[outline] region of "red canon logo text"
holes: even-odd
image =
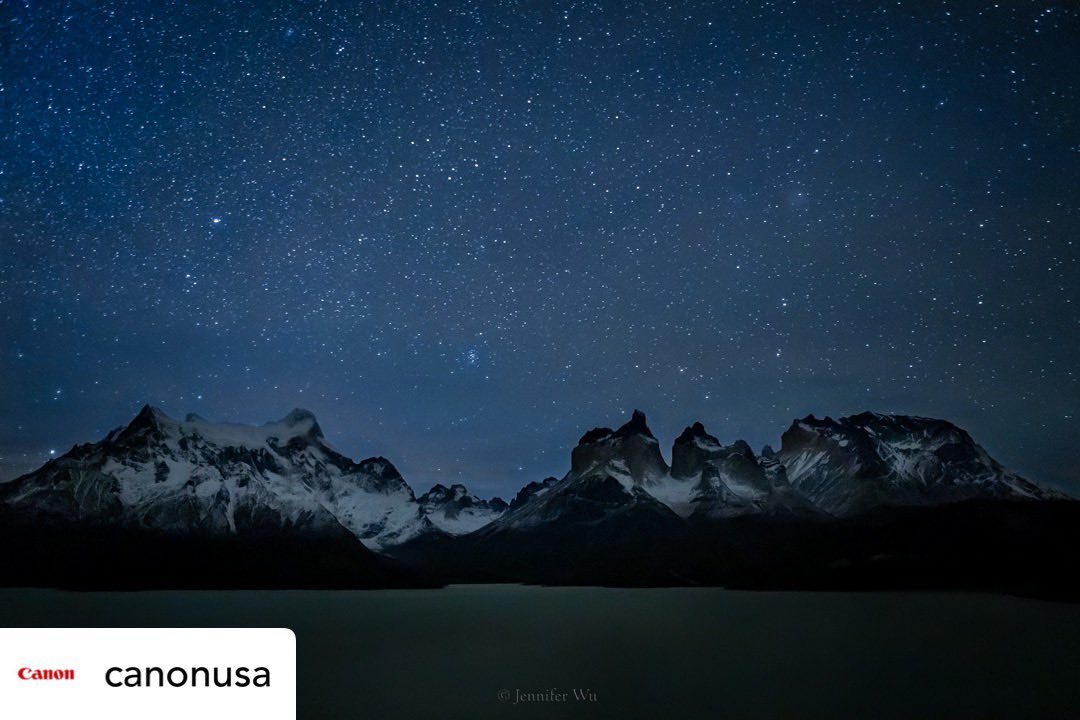
[[[25,667],[18,669],[18,677],[22,680],[75,680],[75,671],[72,669],[40,669]]]

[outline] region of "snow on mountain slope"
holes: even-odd
[[[595,428],[584,434],[572,452],[570,474],[577,477],[586,477],[592,474],[608,472],[622,481],[628,489],[633,486],[648,486],[661,481],[667,476],[669,469],[659,450],[659,443],[648,427],[645,416],[642,412],[634,409],[631,419],[617,430],[606,428]]]
[[[681,518],[716,520],[740,515],[819,512],[848,515],[881,505],[932,505],[974,498],[1060,498],[1000,466],[960,428],[942,420],[866,413],[841,420],[804,418],[785,431],[779,454],[766,448],[759,457],[741,440],[725,446],[696,422],[674,442],[669,469],[643,414],[638,411],[619,429],[597,428],[584,433],[571,455],[571,470],[562,478],[530,483],[511,502],[478,499],[460,485],[434,487],[418,499],[390,461],[377,457],[354,463],[328,445],[313,414],[300,410],[260,427],[209,422],[191,414],[181,422],[146,406],[128,426],[115,430],[99,443],[80,445],[32,473],[0,485],[0,504],[24,515],[177,532],[224,534],[270,531],[280,528],[316,533],[346,529],[371,549],[385,549],[424,535],[458,535],[565,524],[588,525],[619,521],[619,528],[664,527]]]
[[[779,454],[767,447],[757,456],[743,440],[725,446],[698,422],[687,428],[674,443],[669,470],[643,414],[635,410],[631,419],[619,429],[598,428],[585,433],[572,453],[570,470],[563,479],[530,484],[515,499],[507,512],[485,529],[485,533],[537,527],[552,523],[595,523],[622,516],[660,516],[665,510],[685,519],[716,520],[744,515],[807,514],[852,514],[881,505],[934,505],[976,498],[1056,498],[1062,495],[1039,487],[999,465],[961,429],[943,420],[867,413],[839,420],[804,418],[785,432]]]
[[[774,458],[758,458],[744,441],[726,447],[707,433],[699,422],[687,428],[676,442],[672,452],[672,468],[668,467],[659,451],[659,444],[648,427],[644,414],[635,410],[630,420],[617,430],[598,428],[585,433],[571,454],[571,469],[562,480],[531,484],[515,499],[507,513],[492,524],[485,532],[536,527],[549,523],[594,523],[617,518],[666,521],[671,517],[714,519],[744,514],[812,511],[810,504],[787,483],[782,465]]]
[[[511,502],[508,509],[513,510],[523,505],[531,499],[548,491],[559,482],[557,478],[553,477],[549,477],[540,482],[534,481],[528,483],[520,489]]]
[[[434,526],[451,535],[460,535],[472,532],[490,523],[502,515],[509,508],[506,502],[497,497],[490,500],[483,500],[472,494],[461,484],[455,484],[448,488],[440,484],[437,484],[417,499],[424,515]]]
[[[123,525],[178,532],[235,533],[286,526],[314,531],[344,526],[372,550],[397,543],[435,529],[416,502],[411,489],[390,462],[380,457],[355,463],[328,446],[313,414],[297,409],[279,421],[261,426],[212,423],[193,415],[180,422],[147,405],[127,427],[113,431],[100,443],[80,445],[38,470],[3,486],[0,501],[10,507],[63,519]]]
[[[673,446],[671,477],[648,490],[682,517],[696,516],[713,519],[753,513],[799,512],[812,510],[810,504],[795,491],[787,481],[783,466],[774,458],[756,456],[748,444],[740,439],[728,447],[707,433],[702,423],[694,423],[677,438]]]
[[[911,505],[938,504],[976,498],[1040,499],[1059,496],[1005,469],[976,444],[968,433],[947,421],[926,418],[865,412],[847,418],[819,420],[812,415],[794,422],[784,434],[779,458],[785,468],[789,482],[822,509],[833,514],[850,514],[880,505]]]
[[[619,519],[634,522],[666,522],[675,517],[670,509],[650,493],[649,489],[663,485],[670,472],[659,450],[659,444],[648,427],[644,414],[635,409],[630,420],[618,429],[596,428],[585,433],[571,453],[571,470],[559,481],[550,478],[542,483],[531,483],[518,494],[508,511],[481,531],[488,535],[514,530],[564,525],[591,525]]]

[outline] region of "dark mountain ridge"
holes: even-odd
[[[436,486],[418,497],[385,457],[354,462],[329,446],[314,415],[301,409],[261,427],[211,423],[191,414],[181,421],[145,406],[129,424],[96,443],[79,445],[37,470],[0,486],[0,536],[30,550],[0,561],[0,582],[19,584],[91,587],[378,587],[423,586],[445,582],[511,582],[629,585],[723,585],[731,587],[965,587],[1073,597],[1080,540],[1080,504],[1004,469],[963,430],[943,420],[865,413],[838,419],[796,419],[783,435],[779,452],[766,447],[760,455],[740,439],[725,445],[700,423],[692,423],[674,440],[669,467],[643,413],[637,411],[618,429],[599,427],[585,433],[573,449],[567,475],[525,485],[510,502],[476,497],[464,485]]]

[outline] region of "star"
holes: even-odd
[[[42,445],[87,442],[152,401],[183,418],[193,398],[208,418],[262,422],[307,405],[350,456],[390,455],[410,483],[475,474],[488,487],[516,493],[515,478],[561,476],[575,430],[619,423],[621,406],[645,409],[658,435],[674,436],[695,420],[774,446],[793,415],[891,409],[978,426],[980,444],[1038,480],[1075,485],[1080,450],[1062,418],[1080,403],[1080,326],[1064,321],[1079,301],[1075,232],[1080,163],[1070,134],[1080,91],[1060,48],[1072,47],[1078,15],[1070,9],[964,6],[890,13],[887,33],[878,7],[798,3],[741,14],[726,4],[689,1],[672,10],[599,4],[547,17],[502,2],[468,14],[440,3],[358,4],[252,13],[228,2],[193,8],[169,1],[116,13],[100,3],[59,26],[47,2],[12,5],[5,80],[13,92],[0,121],[5,139],[4,248],[0,263],[0,334],[9,353],[0,370],[5,406],[21,423],[0,433],[0,452],[40,457]],[[478,443],[465,451],[450,422],[468,417]],[[423,429],[423,451],[413,451],[413,429]]]

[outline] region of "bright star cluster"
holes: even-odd
[[[1077,426],[1080,281],[1080,15],[1069,3],[862,2],[274,2],[17,0],[6,7],[0,174],[0,465],[37,465],[74,443],[97,439],[149,402],[172,414],[255,423],[276,419],[296,405],[314,410],[332,443],[351,456],[385,455],[415,487],[462,481],[481,494],[510,494],[527,481],[565,472],[572,443],[589,426],[620,423],[634,406],[646,411],[665,448],[684,425],[700,419],[720,439],[774,444],[794,416],[878,410],[943,417],[964,426],[998,459],[1035,479],[1080,490]]]

